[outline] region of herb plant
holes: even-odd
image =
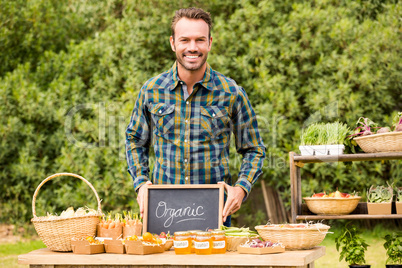
[[[389,234],[384,237],[385,241],[384,246],[385,250],[386,248],[386,253],[388,257],[386,261],[387,264],[391,263],[394,264],[402,264],[402,232],[398,232],[396,233]]]
[[[357,228],[353,226],[349,228],[346,225],[339,236],[335,238],[336,247],[337,251],[341,248],[340,256],[339,261],[345,260],[350,265],[360,265],[365,264],[365,252],[369,246],[360,236],[361,232]]]
[[[383,185],[375,187],[372,185],[369,190],[368,189],[367,196],[368,202],[373,203],[377,203],[390,202],[392,201],[393,193],[393,186],[388,184],[388,187],[382,186]]]
[[[396,191],[396,201],[398,202],[402,202],[402,186],[401,188],[397,188]]]
[[[348,126],[339,122],[335,122],[333,123],[316,123],[309,126],[303,133],[301,137],[301,145],[317,145],[338,144],[343,144],[345,138],[349,131]]]

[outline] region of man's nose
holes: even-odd
[[[191,51],[198,51],[198,47],[196,41],[194,40],[192,40],[189,45],[188,50]]]

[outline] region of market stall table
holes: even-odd
[[[29,253],[18,256],[18,264],[29,264],[31,268],[58,268],[76,268],[81,267],[85,268],[126,267],[162,267],[167,266],[184,267],[188,268],[193,267],[256,267],[297,268],[314,268],[314,261],[325,255],[325,247],[319,246],[310,250],[290,251],[285,251],[284,253],[259,255],[239,254],[235,252],[228,252],[225,254],[203,255],[189,254],[191,255],[176,255],[174,250],[167,251],[161,254],[141,255],[115,254],[101,254],[85,255],[75,254],[71,252],[53,252],[46,248],[33,251]]]

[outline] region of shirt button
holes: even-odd
[[[187,120],[186,118],[185,123],[188,123],[188,119]]]
[[[185,139],[184,142],[187,143],[187,139]]]
[[[162,110],[159,110],[159,113],[162,113]]]
[[[184,161],[186,164],[188,160],[186,159]]]
[[[185,177],[185,180],[188,181],[188,177]]]
[[[186,104],[189,105],[189,101],[187,101]]]
[[[212,116],[215,117],[216,115],[214,112]]]

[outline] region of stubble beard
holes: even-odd
[[[184,54],[180,54],[176,52],[176,59],[179,64],[186,70],[191,71],[196,71],[200,69],[204,65],[207,60],[207,54],[193,53],[188,53],[193,55],[196,54],[201,55],[201,62],[198,64],[193,64],[185,62],[184,58]]]

